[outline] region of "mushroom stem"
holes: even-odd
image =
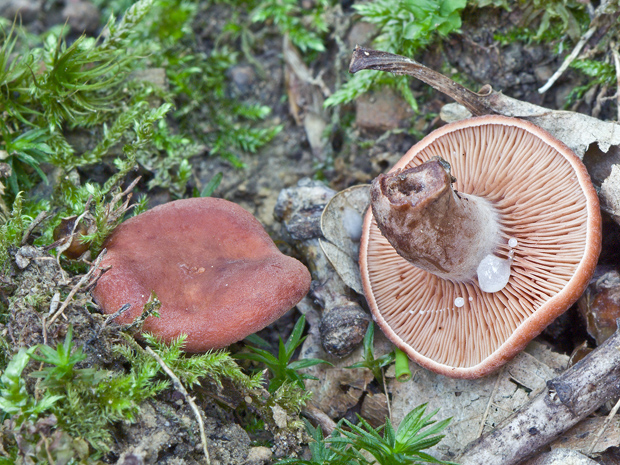
[[[371,189],[371,203],[374,216],[381,232],[400,255],[414,265],[444,279],[465,282],[475,279],[477,268],[483,258],[496,250],[500,242],[499,216],[491,203],[483,198],[454,191],[451,184],[456,180],[450,175],[450,166],[444,159],[436,158],[416,167],[379,176],[373,181]]]

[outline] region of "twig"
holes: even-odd
[[[605,34],[610,25],[616,21],[617,14],[614,4],[609,0],[602,0],[599,5],[593,13],[589,30],[582,36],[569,56],[564,61],[560,67],[548,81],[545,85],[537,91],[542,94],[551,87],[570,65],[579,55],[586,44],[597,32],[598,36],[595,41],[600,40],[601,34]],[[606,25],[603,18],[609,15],[613,16],[606,21],[610,24]]]
[[[601,112],[603,104],[605,100],[605,96],[608,92],[609,86],[608,84],[604,84],[600,88],[595,100],[595,104],[591,112],[592,116],[598,118]]]
[[[386,52],[363,48],[356,45],[348,70],[353,73],[366,69],[370,69],[390,72],[399,75],[409,75],[418,79],[447,95],[466,107],[473,115],[477,116],[494,113],[488,103],[481,99],[487,93],[478,94],[468,89],[445,76],[409,58]]]
[[[620,399],[619,399],[607,417],[603,425],[598,432],[593,441],[590,447],[587,452],[587,455],[591,455],[595,447],[599,441],[605,431],[620,408]]]
[[[192,409],[199,424],[201,439],[203,446],[203,451],[208,465],[210,465],[210,460],[207,446],[207,442],[203,420],[200,412],[192,397],[189,394],[179,379],[169,367],[165,363],[157,353],[147,346],[145,350],[153,357],[172,380],[175,388],[180,391]]]
[[[321,426],[323,433],[328,436],[336,429],[337,425],[327,414],[315,406],[311,403],[309,403],[302,409],[302,414],[314,420],[317,424]]]
[[[612,54],[614,59],[617,83],[617,90],[616,94],[617,104],[617,110],[618,114],[617,119],[620,123],[620,56],[617,45],[614,43],[611,47]]]
[[[597,26],[593,26],[582,36],[571,53],[566,58],[560,67],[551,77],[544,86],[538,89],[538,92],[541,94],[545,92],[557,81],[570,65],[578,56],[585,45],[597,30]]]
[[[557,377],[547,382],[547,387],[524,406],[500,424],[497,428],[471,443],[456,461],[462,465],[512,465],[520,462],[556,438],[593,412],[609,399],[620,395],[620,385],[617,381],[620,374],[620,330],[617,330],[609,339],[583,359]]]
[[[91,277],[98,268],[106,253],[105,248],[99,255],[89,270],[70,291],[67,297],[63,303],[53,316],[49,320],[47,324],[48,329],[54,321],[62,314],[69,304],[71,300],[74,296],[80,289]]]
[[[383,367],[381,367],[381,371],[384,390],[386,398],[387,407],[388,409],[388,413],[390,420],[391,422],[392,420],[392,412],[391,407],[388,390],[387,389],[387,385],[385,377],[385,373]]]
[[[131,308],[131,304],[129,303],[125,303],[127,304],[122,305],[119,310],[118,310],[113,314],[109,315],[104,322],[101,328],[102,331],[112,320],[113,320],[121,315],[127,311]]]
[[[46,211],[41,211],[30,224],[24,233],[19,246],[23,246],[26,244],[29,237],[32,232],[47,216],[48,212]]]
[[[604,152],[611,145],[620,145],[620,124],[601,120],[577,112],[553,110],[509,97],[492,89],[490,85],[486,85],[477,93],[471,91],[447,77],[408,58],[384,52],[356,47],[350,65],[350,71],[355,72],[365,69],[373,69],[412,76],[428,84],[466,107],[473,115],[496,114],[524,119],[546,130],[569,147],[581,158],[592,143],[598,143]],[[589,128],[583,131],[574,131],[574,127]]]
[[[504,367],[503,366],[497,377],[495,384],[489,399],[487,407],[483,415],[478,435],[478,437],[482,436],[484,429],[485,423],[489,413],[491,405],[493,404],[493,400],[497,392],[500,380],[503,378]]]
[[[283,43],[283,53],[285,62],[289,65],[295,74],[304,82],[318,87],[326,98],[331,95],[331,91],[322,79],[321,73],[318,74],[317,77],[313,77],[310,70],[296,52],[296,50],[291,43],[287,35],[285,35]]]
[[[39,433],[42,438],[44,443],[44,447],[47,455],[48,460],[50,465],[55,465],[55,461],[54,461],[51,453],[49,441],[48,439],[43,433],[39,432]]]

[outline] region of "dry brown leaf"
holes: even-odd
[[[369,203],[369,184],[351,187],[336,194],[326,206],[321,216],[321,229],[325,240],[320,241],[321,248],[338,274],[347,285],[359,294],[363,294],[360,273],[358,264],[359,242],[361,235],[361,228],[364,215]]]
[[[479,437],[481,433],[489,431],[523,405],[537,392],[544,387],[547,380],[552,378],[565,368],[568,361],[568,356],[550,351],[546,346],[534,341],[528,345],[526,349],[497,373],[481,379],[471,380],[453,379],[425,370],[410,361],[413,377],[409,382],[401,383],[394,380],[389,383],[393,395],[392,404],[393,422],[395,426],[399,424],[403,417],[417,405],[427,402],[429,411],[439,408],[438,420],[454,417],[449,426],[444,430],[445,438],[430,451],[447,459],[452,458],[463,450],[466,445]]]

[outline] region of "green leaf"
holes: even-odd
[[[421,451],[437,444],[444,437],[436,434],[445,428],[450,421],[450,418],[437,423],[430,419],[437,413],[433,412],[425,416],[426,405],[422,404],[409,412],[401,422],[397,431],[395,432],[388,418],[383,428],[383,437],[378,433],[382,428],[375,429],[366,421],[358,416],[359,424],[355,425],[345,420],[344,423],[351,431],[343,430],[339,423],[338,430],[342,436],[329,438],[328,442],[360,452],[364,451],[371,454],[381,465],[408,465],[422,461],[430,463],[448,464]]]
[[[302,315],[296,323],[290,335],[285,343],[280,336],[278,346],[278,356],[276,357],[266,350],[250,346],[247,348],[253,353],[240,353],[235,355],[235,358],[252,360],[265,364],[271,375],[268,390],[273,393],[287,382],[293,382],[302,389],[305,389],[303,379],[315,379],[314,377],[304,374],[297,373],[297,370],[309,367],[321,363],[330,363],[325,361],[317,359],[304,359],[296,361],[291,361],[295,351],[304,339],[302,336],[305,325],[305,317]],[[263,345],[267,343],[261,339],[252,338]]]
[[[295,325],[285,345],[286,353],[290,357],[301,341],[301,336],[305,327],[305,315],[302,315],[298,320]]]
[[[220,184],[223,177],[223,173],[219,172],[214,175],[204,187],[200,195],[202,197],[210,197]]]
[[[268,350],[271,348],[271,345],[266,341],[262,338],[256,334],[252,334],[248,336],[243,340],[246,342]]]

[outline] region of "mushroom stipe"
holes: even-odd
[[[184,349],[189,352],[199,352],[227,346],[265,327],[298,303],[309,290],[311,280],[309,272],[301,262],[280,252],[262,226],[249,212],[229,201],[212,198],[195,198],[170,202],[129,219],[120,225],[106,241],[107,254],[101,267],[112,267],[102,275],[93,291],[94,298],[106,314],[112,314],[128,302],[132,307],[116,319],[118,323],[127,324],[139,316],[153,290],[161,302],[160,317],[147,317],[142,329],[168,342],[184,334],[188,335]]]
[[[573,304],[585,289],[596,265],[601,246],[601,218],[598,198],[584,165],[564,144],[533,124],[519,119],[493,115],[474,118],[447,125],[433,132],[409,150],[386,176],[381,176],[375,181],[369,210],[364,221],[360,253],[360,265],[364,291],[375,320],[387,336],[414,361],[431,370],[451,377],[476,378],[491,373],[519,352],[550,323]],[[476,269],[482,258],[489,255],[510,261],[510,274],[507,284],[498,292],[484,292],[479,286]],[[444,172],[447,165],[427,165],[439,156],[451,166],[451,172]],[[407,176],[417,176],[411,187],[397,185],[407,182]]]

